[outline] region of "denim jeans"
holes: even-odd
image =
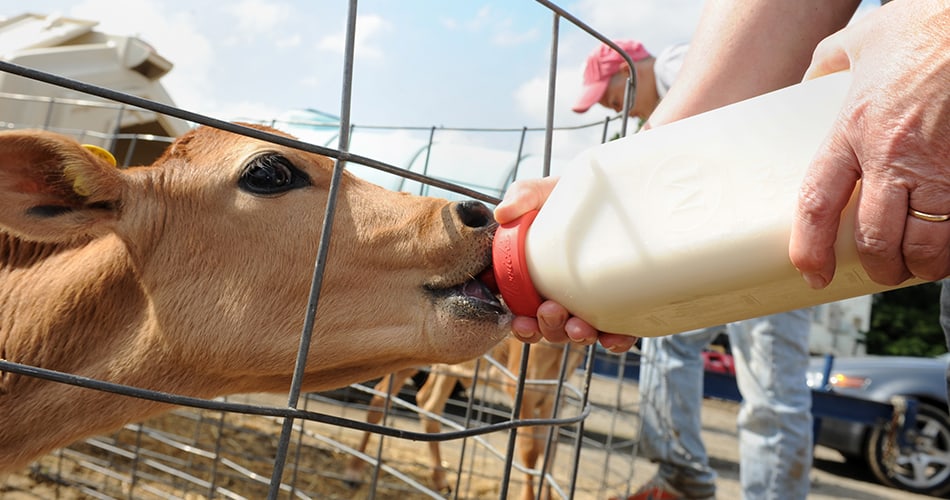
[[[812,440],[811,393],[805,382],[809,360],[808,337],[811,321],[811,309],[803,309],[734,323],[727,325],[739,389],[743,396],[737,420],[740,458],[740,479],[744,499],[805,499],[809,490],[809,475],[812,459]],[[703,388],[703,364],[701,352],[723,327],[714,327],[663,337],[644,339],[640,381],[642,429],[640,454],[659,463],[658,475],[689,498],[701,498],[714,496],[716,473],[710,466],[701,435],[701,411]]]

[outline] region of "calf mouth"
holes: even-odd
[[[471,319],[491,319],[496,321],[499,317],[511,314],[502,303],[497,288],[494,283],[492,268],[489,266],[472,276],[464,282],[447,286],[424,285],[424,288],[429,295],[444,308],[457,317]]]

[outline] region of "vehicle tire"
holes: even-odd
[[[900,453],[890,468],[886,463],[884,449],[887,439],[889,425],[877,425],[870,434],[867,446],[869,465],[876,478],[885,485],[913,492],[935,496],[942,496],[950,491],[950,463],[947,459],[950,454],[950,418],[945,408],[919,401],[917,407],[915,449],[913,453]]]

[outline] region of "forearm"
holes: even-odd
[[[858,0],[708,0],[680,72],[672,88],[648,120],[653,127],[799,82],[810,62],[813,50],[820,40],[846,25],[858,4]]]

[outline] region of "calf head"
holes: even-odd
[[[326,157],[202,126],[179,139],[151,166],[120,169],[71,139],[45,131],[0,132],[0,358],[124,383],[206,397],[232,392],[287,390],[304,322],[334,164]],[[345,173],[341,180],[305,378],[305,390],[325,389],[371,378],[407,366],[470,359],[488,350],[506,335],[510,314],[475,277],[489,265],[494,222],[489,210],[478,202],[457,203],[389,191]],[[43,383],[0,373],[0,414],[7,410],[14,395]]]

